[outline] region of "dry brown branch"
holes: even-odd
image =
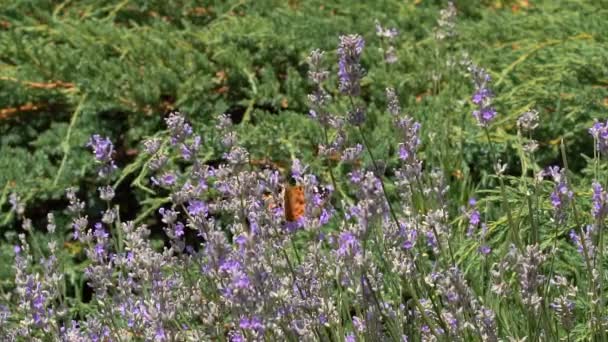
[[[39,110],[45,107],[46,105],[41,103],[35,104],[29,102],[25,104],[17,107],[7,107],[9,108],[0,109],[0,120],[6,119],[15,114],[18,113],[22,112],[35,111]]]
[[[72,89],[76,86],[73,83],[61,81],[41,82],[24,81],[11,77],[2,76],[0,79],[1,80],[16,82],[31,88],[40,89],[54,89],[58,88],[67,89]]]

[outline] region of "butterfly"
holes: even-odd
[[[274,200],[270,194],[265,194],[264,199],[269,210],[274,210],[281,207],[286,222],[297,222],[305,213],[307,208],[307,204],[312,203],[317,203],[312,210],[311,215],[317,217],[325,206],[330,197],[330,192],[328,189],[315,187],[312,193],[313,198],[307,198],[304,187],[303,185],[292,185],[288,184],[283,186],[280,197],[283,201],[283,205],[282,207]]]
[[[303,186],[299,185],[291,186],[293,185],[287,185],[284,191],[284,211],[285,219],[290,222],[296,221],[304,214],[306,207],[306,202],[304,190]]]

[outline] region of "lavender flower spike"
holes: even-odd
[[[475,65],[470,65],[469,70],[475,87],[475,91],[472,97],[472,101],[477,107],[477,109],[473,111],[473,116],[477,121],[479,126],[483,127],[487,127],[490,123],[496,117],[497,113],[492,104],[492,102],[494,95],[489,87],[489,83],[491,79],[490,75],[486,71],[486,70]]]
[[[90,139],[86,146],[92,148],[95,158],[101,165],[98,174],[102,179],[108,176],[117,168],[115,164],[113,159],[114,151],[114,147],[110,139],[106,137],[102,137],[98,134],[94,134]]]
[[[593,201],[592,214],[594,218],[600,221],[605,217],[608,212],[608,194],[603,188],[600,183],[594,182],[592,186],[593,188],[593,192],[592,199]]]
[[[360,64],[360,59],[365,43],[364,39],[360,35],[354,34],[350,35],[340,36],[340,41],[338,49],[339,63],[339,69],[338,74],[340,82],[339,88],[342,93],[351,96],[358,96],[360,93],[360,81],[364,74],[364,70]]]
[[[593,136],[596,143],[596,148],[600,153],[605,154],[608,152],[608,121],[605,122],[607,123],[597,122],[589,129],[589,133]]]

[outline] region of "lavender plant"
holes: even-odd
[[[337,85],[333,85],[321,50],[313,50],[308,57],[310,82],[309,115],[322,129],[318,150],[323,159],[337,153],[342,163],[352,164],[347,174],[327,163],[329,178],[312,172],[310,167],[295,157],[289,172],[256,166],[229,115],[218,115],[216,127],[223,137],[215,139],[196,129],[182,112],[172,111],[165,120],[166,130],[144,142],[146,188],[162,199],[161,204],[148,218],[159,223],[163,238],[163,246],[155,247],[147,221],[123,221],[115,201],[118,168],[112,141],[94,134],[88,144],[97,163],[98,199],[106,208],[92,216],[74,187],[66,190],[72,242],[82,244],[87,262],[83,274],[92,296],[85,309],[79,308],[67,291],[58,246],[57,221],[49,213],[46,229],[52,241],[41,247],[18,194],[10,195],[10,205],[24,231],[14,249],[15,290],[0,299],[0,332],[4,341],[120,341],[259,341],[265,340],[313,341],[469,341],[538,340],[585,339],[606,340],[606,316],[603,232],[608,198],[598,171],[589,198],[575,190],[566,167],[551,166],[529,178],[526,167],[513,187],[534,188],[535,199],[526,202],[530,221],[518,214],[507,191],[506,168],[493,146],[491,156],[500,185],[500,195],[469,199],[465,206],[451,202],[449,175],[425,159],[422,135],[432,130],[404,112],[395,89],[385,84],[387,110],[373,114],[390,116],[397,143],[381,155],[375,154],[367,134],[373,123],[366,119],[375,108],[366,103],[363,81],[366,75],[362,60],[366,40],[358,34],[340,36],[337,52]],[[473,81],[473,119],[493,145],[489,131],[497,115],[488,71],[472,64],[469,68]],[[302,215],[289,219],[285,190],[293,184],[302,188],[305,200]],[[605,124],[597,123],[589,130],[595,140],[594,169],[598,170],[606,143]],[[561,249],[578,250],[575,261],[584,271],[575,275],[557,264]],[[537,111],[525,112],[516,122],[519,131],[529,133],[540,124]],[[438,40],[453,36],[454,6],[450,5],[440,22],[444,31],[436,31]],[[216,164],[207,163],[202,156],[211,148],[220,148],[224,157]],[[391,40],[397,33],[378,24],[377,35]],[[387,63],[398,63],[388,48],[385,57]],[[536,148],[525,148],[531,160]],[[589,214],[579,211],[577,207],[589,206]],[[397,161],[394,167],[387,167],[390,157]],[[570,240],[560,238],[570,230]]]

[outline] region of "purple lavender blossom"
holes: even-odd
[[[315,86],[312,92],[308,95],[308,99],[310,106],[309,115],[320,123],[323,127],[328,128],[331,122],[335,120],[335,118],[329,111],[327,107],[331,100],[331,97],[328,92],[324,89],[323,84],[329,76],[329,72],[323,65],[324,57],[325,53],[320,50],[313,50],[308,57],[308,62],[309,66],[308,77]]]
[[[176,184],[177,178],[176,180],[176,175],[172,172],[164,172],[166,173],[162,174],[159,178],[153,177],[150,178],[152,183],[157,186],[170,187]]]
[[[397,127],[401,129],[403,141],[400,145],[400,159],[404,161],[412,161],[420,144],[419,132],[420,128],[420,124],[410,117],[406,117],[397,121]]]
[[[189,203],[187,210],[188,209],[189,214],[194,217],[199,215],[203,217],[207,216],[208,212],[208,207],[206,203],[200,200],[194,200]]]
[[[457,11],[453,1],[449,1],[448,6],[440,11],[440,16],[437,21],[437,25],[435,29],[435,38],[440,41],[444,40],[447,38],[452,38],[457,35],[456,28],[456,21]]]
[[[13,192],[9,196],[9,202],[11,205],[11,211],[13,211],[19,216],[23,215],[25,211],[25,206],[21,200],[18,194]]]
[[[117,167],[114,162],[113,158],[114,152],[114,147],[112,143],[109,138],[105,137],[105,138],[95,133],[90,139],[86,146],[92,148],[95,158],[101,165],[98,171],[99,178],[105,178],[109,176]]]
[[[487,245],[483,245],[479,247],[479,251],[482,255],[486,256],[491,253],[492,249]]]
[[[469,210],[465,212],[465,214],[468,220],[468,228],[466,234],[468,238],[472,237],[474,232],[478,228],[480,223],[481,223],[480,214],[476,207],[477,202],[475,198],[471,198],[468,203],[469,205]]]
[[[593,235],[595,234],[595,230],[593,225],[588,225],[584,228],[581,228],[582,234],[589,258],[595,258],[595,246],[593,243]],[[579,235],[575,230],[570,230],[569,236],[573,243],[576,247],[578,252],[581,256],[584,256],[584,249],[583,244]]]
[[[162,143],[161,139],[157,138],[152,138],[145,140],[143,143],[144,147],[144,151],[149,154],[152,155],[159,151],[160,147],[161,147]]]
[[[189,161],[194,158],[194,157],[200,148],[201,141],[201,137],[197,135],[196,136],[195,135],[191,144],[182,143],[180,148],[182,157],[184,160]]]
[[[0,326],[1,326],[5,325],[8,319],[11,315],[11,311],[10,310],[7,306],[3,305],[0,304]],[[1,329],[0,327],[0,331],[2,331]]]
[[[589,129],[589,133],[593,136],[596,144],[596,150],[605,155],[608,151],[608,120],[606,123],[598,122],[596,121],[593,126]]]
[[[174,232],[175,237],[179,238],[183,237],[185,233],[184,230],[184,224],[180,222],[175,223]]]
[[[101,199],[108,202],[112,200],[114,198],[115,194],[114,188],[112,186],[108,185],[109,186],[99,187],[98,190],[100,195],[100,199]]]
[[[601,222],[606,215],[608,211],[608,192],[604,191],[600,183],[594,182],[592,186],[593,188],[593,193],[592,200],[593,198],[592,210],[592,214],[595,219]]]
[[[378,20],[375,20],[376,34],[379,37],[384,38],[391,39],[395,38],[398,34],[398,30],[395,28],[386,28],[382,26]]]
[[[472,102],[478,107],[473,111],[473,115],[480,127],[487,127],[496,116],[497,114],[496,110],[492,107],[492,102],[494,95],[489,87],[489,83],[491,79],[490,75],[486,71],[486,70],[475,65],[470,65],[469,70],[475,89],[474,93],[472,97]]]
[[[308,78],[315,84],[320,85],[329,78],[329,71],[323,67],[325,52],[321,50],[315,49],[310,54],[307,60],[309,65]],[[317,100],[321,101],[312,101],[315,103],[322,104],[324,99],[326,95],[325,95]]]
[[[386,88],[385,90],[387,101],[387,108],[388,112],[394,116],[397,116],[401,114],[401,109],[398,97],[394,88]]]
[[[169,130],[171,137],[171,143],[174,145],[181,142],[184,142],[193,132],[192,126],[187,122],[185,118],[181,113],[177,111],[172,111],[169,115],[165,120],[165,122]]]
[[[348,35],[340,36],[340,43],[338,48],[339,64],[338,76],[340,81],[339,88],[342,93],[351,96],[358,96],[360,93],[360,81],[364,74],[364,70],[360,63],[361,54],[365,45],[364,39],[360,35],[354,34],[352,35]]]
[[[419,137],[421,125],[412,118],[408,116],[395,119],[395,125],[399,131],[401,141],[398,145],[398,156],[402,163],[402,168],[397,171],[398,177],[402,182],[407,182],[407,179],[420,173],[422,166],[422,162],[418,159],[417,152],[421,142],[420,137]]]
[[[538,111],[534,110],[530,110],[521,114],[517,121],[517,125],[520,130],[525,131],[532,131],[538,127],[539,121],[539,115]]]
[[[356,144],[355,146],[346,148],[343,152],[341,156],[341,160],[345,162],[354,162],[361,158],[364,148],[362,144]]]
[[[388,45],[384,52],[384,59],[386,63],[391,64],[396,63],[398,59],[395,47],[391,44],[394,39],[398,34],[398,30],[395,28],[386,28],[381,25],[378,20],[375,21],[376,31],[376,35],[384,41],[388,41]]]
[[[352,110],[351,110],[347,113],[349,125],[350,124],[353,126],[361,126],[365,122],[366,116],[366,109],[361,107],[356,107]]]
[[[576,305],[576,300],[578,291],[576,287],[569,284],[568,280],[564,277],[559,275],[550,281],[551,285],[555,286],[559,290],[563,292],[549,304],[550,308],[553,309],[559,318],[563,327],[567,331],[571,331],[574,327],[575,321],[574,312]]]
[[[346,231],[339,234],[337,254],[340,256],[353,256],[359,254],[360,250],[360,245],[359,241],[355,235],[350,232]]]
[[[262,321],[259,316],[258,317],[257,315],[250,318],[246,317],[242,317],[239,322],[239,326],[241,329],[248,330],[263,332],[264,328]]]
[[[417,240],[418,232],[414,227],[409,227],[405,225],[402,224],[402,234],[404,238],[404,240],[402,246],[405,250],[411,250],[415,245]]]
[[[554,209],[554,218],[559,222],[564,222],[566,214],[566,209],[570,201],[573,197],[573,193],[568,186],[565,174],[565,170],[561,169],[557,166],[553,166],[548,168],[545,172],[545,174],[550,175],[553,179],[556,184],[553,191],[550,196],[551,203]]]

